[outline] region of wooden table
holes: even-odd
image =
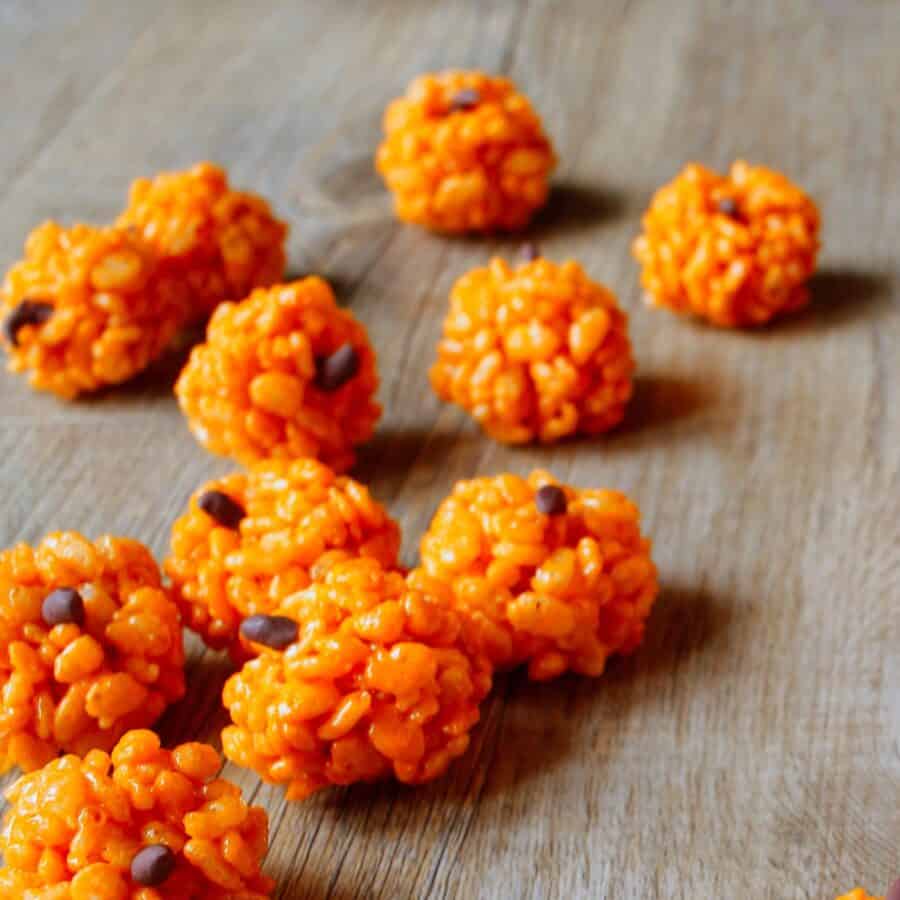
[[[263,192],[292,224],[291,271],[322,273],[367,326],[379,353],[385,415],[356,472],[403,523],[408,563],[436,505],[459,477],[545,467],[579,485],[614,486],[636,497],[652,537],[664,587],[642,651],[598,680],[571,678],[536,686],[517,674],[499,678],[470,753],[438,784],[415,790],[386,785],[329,791],[297,806],[234,765],[225,770],[272,814],[269,865],[283,898],[593,898],[607,900],[827,900],[861,882],[881,891],[900,871],[900,551],[897,499],[900,488],[900,292],[896,259],[900,232],[900,4],[887,0],[721,3],[703,0],[532,2],[410,0],[268,4],[227,0],[6,0],[0,7],[0,77],[6,122],[0,149],[0,256],[5,265],[19,256],[26,232],[45,217],[105,222],[117,214],[132,178],[210,158],[227,165],[235,183]],[[607,438],[549,448],[507,449],[481,436],[464,413],[438,403],[426,381],[450,286],[464,270],[517,247],[515,239],[449,240],[398,224],[372,167],[383,107],[416,73],[454,65],[508,74],[533,98],[559,151],[560,165],[550,206],[531,231],[551,258],[578,257],[628,308],[639,367],[637,393],[623,428]],[[3,545],[61,528],[136,536],[164,555],[170,526],[199,482],[231,468],[193,443],[170,392],[181,358],[174,357],[135,383],[96,400],[65,405],[4,375],[0,403]],[[629,246],[650,193],[691,159],[722,168],[737,156],[781,168],[816,196],[824,212],[824,250],[811,310],[757,334],[719,331],[644,308]],[[161,723],[165,739],[216,738],[224,720],[218,699],[227,664],[193,644],[189,696]]]

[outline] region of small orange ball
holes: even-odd
[[[162,173],[151,179],[143,178],[132,183],[128,206],[119,218],[118,225],[135,227],[157,250],[171,273],[178,276],[188,290],[187,320],[205,319],[220,302],[243,299],[254,288],[273,284],[281,280],[285,265],[285,239],[289,228],[274,216],[268,203],[256,194],[231,189],[224,169],[204,161],[187,171]]]
[[[864,889],[858,888],[849,893],[837,898],[837,900],[883,900],[883,898],[868,894]]]
[[[308,586],[317,569],[339,557],[360,555],[375,558],[387,566],[396,565],[400,542],[400,529],[363,485],[311,459],[262,461],[247,470],[207,483],[194,493],[188,511],[173,524],[170,555],[164,565],[186,624],[215,649],[229,647],[236,658],[247,657],[249,647],[238,640],[238,628],[247,616],[272,612],[285,597]]]
[[[487,268],[476,268],[459,279],[453,287],[437,360],[429,375],[437,396],[469,411],[489,435],[504,443],[551,442],[576,434],[593,435],[609,430],[621,421],[633,390],[632,377],[634,365],[627,329],[627,318],[611,292],[588,278],[579,264],[571,261],[558,265],[541,258],[513,267],[501,259],[494,259]]]
[[[159,738],[150,731],[134,730],[124,735],[110,754],[95,749],[82,758],[66,755],[19,779],[5,794],[9,803],[0,840],[5,865],[0,870],[0,897],[87,900],[267,900],[275,884],[259,871],[268,846],[268,818],[263,808],[246,804],[237,786],[216,776],[221,763],[218,753],[206,744],[184,744],[171,751],[161,748]]]
[[[557,483],[547,472],[535,471],[526,479],[510,474],[459,482],[439,508],[420,544],[424,571],[451,587],[454,605],[473,626],[480,647],[494,666],[506,668],[527,662],[531,679],[548,680],[570,670],[587,676],[600,676],[610,655],[631,653],[642,641],[646,621],[658,592],[657,572],[650,555],[651,543],[641,535],[638,508],[621,493],[605,490],[581,490]]]
[[[40,767],[62,751],[82,754],[93,748],[110,749],[126,730],[151,725],[168,705],[185,694],[184,655],[180,616],[168,592],[162,586],[159,568],[148,550],[136,541],[107,536],[92,542],[73,531],[48,534],[36,548],[22,543],[0,554],[0,772],[17,765],[26,772]]]
[[[819,246],[819,212],[814,202],[784,176],[772,170],[737,161],[724,176],[696,164],[687,166],[677,178],[657,192],[643,219],[643,233],[633,243],[633,253],[642,267],[642,282],[648,304],[704,318],[717,325],[728,327],[757,326],[807,305],[809,298],[807,282],[814,270]]]
[[[13,372],[27,372],[31,386],[52,392],[67,399],[130,379],[162,354],[181,323],[185,293],[181,285],[161,269],[154,249],[139,236],[125,229],[76,225],[67,229],[48,221],[34,230],[27,239],[24,258],[8,271],[0,295],[3,316],[3,340],[9,356],[8,367]]]
[[[420,76],[411,83],[405,96],[390,103],[384,115],[384,140],[377,152],[376,167],[394,196],[397,217],[442,232],[456,232],[521,229],[547,200],[549,176],[556,163],[553,150],[530,103],[509,79],[489,76],[479,72],[451,71]]]
[[[247,463],[266,458],[316,457],[341,472],[353,465],[355,446],[369,439],[382,410],[374,398],[378,385],[375,354],[364,327],[347,311],[338,307],[329,285],[319,277],[309,277],[292,283],[257,289],[244,302],[222,304],[210,319],[205,343],[195,346],[174,390],[195,437],[210,451]]]
[[[295,641],[282,650],[265,648],[226,683],[222,699],[234,722],[221,733],[224,752],[229,759],[256,772],[266,781],[288,785],[287,799],[298,800],[325,786],[394,777],[411,785],[437,779],[468,748],[470,731],[479,719],[479,704],[491,688],[491,669],[483,655],[473,653],[465,621],[453,610],[447,588],[418,569],[407,575],[383,567],[377,560],[359,558],[336,562],[308,588],[285,599],[276,613],[297,624]]]

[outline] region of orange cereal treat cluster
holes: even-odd
[[[256,287],[271,285],[281,280],[285,264],[286,225],[274,217],[268,203],[258,195],[231,189],[225,171],[205,161],[184,172],[161,173],[152,179],[138,179],[131,187],[128,207],[118,220],[121,225],[134,227],[155,246],[169,268],[190,289],[186,319],[204,318],[222,301],[243,299]]]
[[[418,784],[437,778],[468,748],[470,730],[479,719],[479,704],[491,687],[491,669],[485,657],[473,654],[465,632],[466,622],[452,609],[446,587],[417,569],[406,576],[370,558],[338,562],[310,587],[287,598],[274,616],[253,617],[242,625],[247,637],[263,646],[263,652],[227,681],[222,697],[234,723],[221,733],[226,757],[257,772],[264,780],[288,785],[288,799],[300,799],[325,786],[375,780],[392,775],[405,783]]]
[[[316,276],[288,284],[257,290],[241,303],[220,305],[209,323],[206,342],[195,347],[176,385],[176,393],[195,437],[210,451],[248,463],[259,459],[313,457],[342,472],[354,462],[354,447],[370,438],[381,410],[374,398],[378,385],[375,354],[364,328],[350,313],[338,307],[329,285]]]
[[[627,331],[627,317],[619,308],[613,293],[588,278],[579,264],[572,261],[559,265],[542,258],[535,258],[513,267],[500,258],[461,277],[453,287],[437,361],[430,372],[432,386],[441,399],[457,404],[470,412],[489,435],[504,443],[551,442],[576,434],[596,435],[620,423],[633,390],[632,377],[634,363]]]
[[[528,99],[508,79],[491,77],[479,72],[450,71],[418,77],[411,83],[405,96],[390,103],[383,120],[385,139],[377,151],[376,166],[394,196],[396,212],[401,219],[445,232],[521,229],[547,200],[549,176],[555,165],[554,152]]]
[[[164,565],[186,624],[214,648],[230,647],[237,658],[247,655],[238,640],[238,628],[245,617],[270,612],[288,595],[307,587],[318,569],[345,555],[373,557],[386,566],[395,566],[400,543],[400,529],[364,486],[312,459],[270,460],[202,486],[192,497],[188,511],[172,526],[171,553]]]
[[[5,866],[0,871],[0,897],[27,900],[266,900],[273,889],[273,882],[259,872],[267,847],[267,815],[261,807],[246,805],[237,786],[216,776],[221,764],[217,752],[206,744],[188,743],[166,751],[151,731],[135,730],[123,736],[111,754],[93,749],[83,758],[67,755],[18,780],[6,794],[9,804],[0,841]]]
[[[864,889],[858,888],[848,894],[841,896],[836,900],[882,900],[882,898],[869,895]],[[900,880],[898,880],[892,886],[883,900],[900,900]]]
[[[77,225],[67,229],[48,221],[30,233],[25,246],[25,257],[8,271],[0,293],[0,303],[4,316],[2,330],[10,371],[27,373],[32,386],[68,398],[130,379],[159,357],[180,325],[184,301],[184,288],[160,270],[154,250],[139,236],[124,229]]]
[[[0,772],[17,765],[26,772],[40,767],[63,751],[82,754],[93,748],[110,749],[126,730],[151,724],[169,704],[184,695],[185,688],[182,631],[177,608],[161,584],[160,571],[148,550],[136,541],[106,536],[92,542],[72,531],[49,534],[35,549],[23,543],[0,554]]]
[[[548,473],[535,470],[527,480],[511,474],[460,482],[439,508],[421,543],[422,565],[429,574],[451,586],[456,607],[473,625],[481,649],[495,666],[508,667],[527,662],[530,677],[537,680],[551,679],[568,670],[591,676],[601,675],[610,654],[632,652],[643,639],[645,623],[658,592],[657,573],[650,556],[650,541],[641,535],[638,508],[622,494],[606,490],[581,490],[556,483]]]
[[[819,246],[819,211],[813,201],[781,173],[735,161],[726,177],[696,164],[687,166],[673,182],[659,189],[643,219],[643,234],[635,240],[632,251],[643,268],[642,281],[649,304],[701,317],[717,325],[732,327],[760,325],[806,305],[809,297],[807,282],[814,270]]]

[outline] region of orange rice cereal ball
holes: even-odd
[[[576,434],[595,435],[619,424],[632,393],[633,360],[627,330],[627,318],[611,292],[588,278],[579,264],[572,261],[559,265],[539,257],[512,267],[502,259],[494,259],[488,267],[474,269],[458,280],[453,288],[437,360],[430,372],[431,384],[440,398],[466,408],[491,436],[504,443],[551,442]]]
[[[126,730],[152,724],[167,706],[185,693],[184,660],[181,622],[174,602],[162,587],[159,569],[148,550],[136,541],[104,535],[93,543],[75,532],[48,534],[36,548],[22,543],[0,554],[0,772],[18,764],[25,772],[41,767],[61,751],[83,754],[91,748],[110,749]]]
[[[344,785],[394,776],[404,783],[419,784],[439,777],[468,747],[470,730],[479,719],[479,704],[491,687],[491,669],[485,657],[472,654],[463,619],[452,609],[447,588],[418,569],[407,574],[384,568],[377,560],[357,558],[336,563],[308,588],[285,599],[275,615],[252,617],[241,626],[246,637],[261,646],[262,653],[226,682],[222,698],[234,722],[221,733],[226,757],[257,772],[265,781],[288,784],[287,798],[296,800],[330,784]]]
[[[364,327],[348,312],[338,307],[329,285],[317,276],[255,292],[240,304],[222,304],[209,322],[206,342],[195,347],[175,386],[176,394],[197,440],[211,451],[246,463],[265,458],[316,457],[342,472],[354,462],[353,447],[369,439],[382,409],[373,399],[378,387],[375,356]]]
[[[132,184],[128,207],[118,220],[121,225],[134,226],[156,247],[169,266],[185,283],[190,290],[188,319],[205,318],[222,301],[243,299],[253,288],[274,284],[282,279],[285,263],[285,241],[288,229],[284,223],[275,218],[267,202],[257,195],[230,189],[225,171],[205,161],[187,171],[163,173],[152,179],[138,179]]]
[[[123,229],[77,225],[67,229],[48,221],[31,232],[25,244],[25,257],[8,271],[0,295],[3,314],[2,338],[9,354],[8,368],[14,372],[28,372],[31,386],[68,398],[130,379],[161,354],[179,326],[183,307],[184,289],[160,270],[154,250],[137,235]]]
[[[837,900],[900,900],[900,881],[892,889],[887,898],[881,898],[867,893],[864,889],[858,888],[849,893],[837,898]]]
[[[221,764],[218,753],[209,745],[188,742],[171,751],[161,748],[159,738],[150,731],[136,730],[125,734],[110,754],[93,749],[83,759],[69,754],[18,780],[6,794],[9,803],[0,840],[5,865],[0,871],[0,897],[22,900],[266,900],[274,886],[272,880],[260,874],[260,863],[267,850],[267,815],[261,807],[246,805],[237,786],[216,776]]]
[[[247,655],[238,640],[238,629],[245,616],[271,612],[285,596],[307,587],[318,567],[345,555],[373,557],[386,566],[396,565],[400,542],[400,529],[364,486],[312,459],[294,460],[271,460],[256,464],[247,472],[238,472],[204,485],[193,495],[188,511],[172,526],[171,553],[164,565],[187,626],[199,633],[209,646],[219,649],[229,646],[237,659]]]
[[[687,166],[673,182],[659,189],[643,219],[643,234],[634,241],[633,253],[643,268],[642,279],[648,304],[702,317],[717,325],[732,327],[760,325],[807,304],[809,296],[807,282],[814,270],[819,246],[819,211],[812,200],[784,176],[772,170],[737,161],[726,177],[696,164]]]
[[[389,104],[383,122],[385,137],[376,155],[376,167],[394,196],[396,213],[401,219],[445,232],[521,229],[547,200],[549,176],[555,165],[554,152],[528,99],[508,79],[491,77],[479,72],[451,71],[420,76],[411,83],[405,96]]]
[[[439,508],[421,543],[422,565],[429,574],[451,586],[456,607],[473,623],[480,647],[496,667],[510,667],[527,661],[531,679],[551,679],[568,670],[591,676],[600,676],[611,653],[631,653],[643,639],[645,623],[658,592],[656,569],[650,557],[651,543],[640,534],[638,508],[621,493],[605,490],[581,490],[556,483],[548,473],[535,470],[527,480],[511,474],[460,482]]]
[[[865,890],[858,888],[850,893],[836,899],[839,900],[881,900],[881,898],[869,895]],[[892,886],[883,900],[900,900],[900,880],[898,880]]]

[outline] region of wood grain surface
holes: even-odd
[[[437,503],[460,477],[545,467],[578,485],[619,487],[639,501],[664,585],[643,649],[598,680],[570,678],[535,686],[518,674],[499,678],[471,751],[443,781],[415,790],[388,784],[330,791],[294,806],[248,771],[225,769],[271,816],[270,870],[284,898],[598,898],[605,900],[827,900],[861,882],[880,892],[900,871],[900,519],[900,293],[897,258],[900,229],[900,4],[887,0],[674,0],[262,2],[218,0],[0,0],[0,94],[4,101],[4,138],[0,145],[0,263],[18,258],[27,231],[46,217],[100,222],[114,218],[132,178],[210,158],[227,166],[235,183],[264,193],[291,223],[291,273],[320,272],[368,328],[379,354],[385,415],[356,472],[402,522],[407,563]],[[372,166],[383,107],[416,73],[450,66],[476,67],[516,78],[542,114],[561,158],[551,202],[529,233],[552,259],[578,258],[629,310],[639,369],[637,393],[623,427],[607,438],[532,449],[507,449],[483,437],[463,412],[437,402],[426,380],[451,284],[464,270],[517,247],[515,239],[446,239],[398,224]],[[184,354],[175,354],[130,385],[74,405],[36,394],[10,375],[0,381],[0,536],[4,545],[61,528],[135,536],[164,556],[171,524],[197,484],[232,467],[193,443],[170,391]],[[756,334],[724,332],[644,309],[629,246],[651,192],[691,159],[724,168],[735,156],[781,168],[813,194],[824,212],[824,250],[810,311]],[[160,723],[165,739],[217,739],[224,720],[218,697],[228,664],[192,643],[188,696]]]

